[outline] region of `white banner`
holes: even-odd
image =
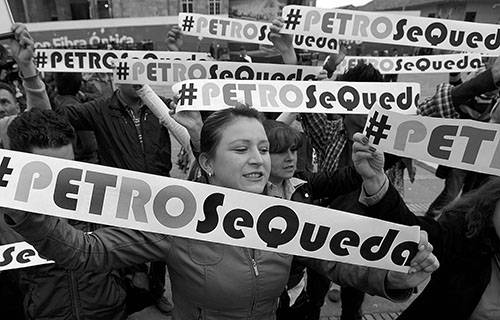
[[[376,106],[406,114],[416,114],[416,108],[420,93],[420,87],[419,83],[355,82],[325,81],[280,81],[212,80],[188,80],[176,84],[171,88],[175,93],[179,92],[179,97],[177,110],[216,110],[240,104],[247,104],[262,112],[299,112],[304,113],[367,114],[372,107]]]
[[[120,58],[173,60],[180,60],[184,61],[197,60],[203,61],[208,60],[212,60],[208,53],[200,52],[155,51],[146,51],[104,50],[85,50],[73,49],[69,50],[59,49],[36,49],[34,60],[35,64],[40,71],[51,72],[79,72],[102,73],[113,73],[113,61]]]
[[[4,245],[0,245],[0,271],[23,268],[41,265],[54,263],[53,261],[44,259],[40,257],[38,253],[33,246],[25,242],[17,242],[13,243]]]
[[[378,108],[374,108],[370,112],[365,128],[365,134],[376,148],[386,152],[402,156],[431,162],[462,169],[496,175],[500,175],[500,128],[499,124],[481,122],[472,120],[450,119],[416,116],[410,117]]]
[[[0,206],[59,217],[194,239],[231,245],[368,266],[404,272],[408,271],[411,258],[418,250],[419,226],[405,226],[316,206],[215,186],[97,165],[5,150],[0,150],[1,162]]]
[[[291,5],[284,8],[282,14],[284,21],[283,33],[333,37],[340,40],[350,40],[418,47],[423,47],[489,54],[500,55],[500,29],[498,25],[442,19],[397,15],[379,12],[368,12],[337,9],[320,9],[312,7]]]
[[[229,62],[208,61],[204,62],[200,61],[164,62],[166,61],[148,59],[147,60],[121,59],[116,62],[117,67],[114,69],[113,78],[115,83],[141,84],[160,85],[167,83],[170,84],[190,79],[226,79],[249,80],[314,80],[317,74],[321,71],[322,67],[303,66],[295,65],[272,64]]]
[[[273,45],[267,36],[269,36],[271,23],[266,23],[239,19],[227,18],[217,16],[188,13],[179,13],[179,25],[184,33],[190,35],[228,40],[266,45]],[[331,36],[322,36],[318,37],[309,33],[308,35],[295,35],[293,38],[293,44],[295,48],[307,50],[327,52],[338,52],[338,40]]]
[[[425,73],[439,73],[462,72],[469,72],[478,70],[482,65],[481,54],[451,54],[449,55],[408,56],[386,57],[360,56],[346,56],[337,69],[336,73],[342,73],[348,69],[355,67],[358,63],[362,62],[371,64],[383,74]]]
[[[7,0],[0,0],[0,35],[4,34],[9,33],[11,32],[11,28],[14,23],[14,21],[8,4]]]

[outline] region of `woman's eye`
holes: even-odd
[[[248,149],[245,147],[238,147],[233,149],[235,150],[233,151],[240,152],[244,152]]]
[[[269,148],[268,147],[264,147],[260,149],[261,153],[265,153],[264,154],[269,152]]]

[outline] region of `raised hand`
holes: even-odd
[[[169,31],[167,35],[167,46],[170,51],[181,51],[181,49],[183,45],[183,34],[179,26],[178,25],[174,25]]]

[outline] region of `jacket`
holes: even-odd
[[[468,320],[475,309],[490,280],[491,274],[491,263],[494,253],[488,251],[487,246],[479,240],[466,237],[466,222],[463,214],[451,212],[443,215],[436,221],[428,217],[419,217],[410,212],[396,190],[391,186],[384,198],[377,204],[367,209],[371,216],[398,223],[409,225],[418,225],[428,233],[429,241],[434,247],[434,253],[440,262],[440,268],[434,272],[429,283],[418,297],[402,314],[398,319],[402,320],[419,319],[441,319]]]
[[[274,320],[279,296],[285,287],[289,274],[292,257],[289,255],[188,239],[119,228],[107,228],[98,230],[91,234],[85,233],[70,227],[63,221],[55,217],[33,214],[28,214],[24,220],[13,226],[16,231],[24,236],[41,254],[54,260],[61,266],[71,270],[82,271],[107,271],[149,261],[167,261],[171,279],[174,305],[173,319],[192,320],[203,319],[207,320],[244,319]],[[387,271],[346,264],[302,258],[308,261],[307,265],[326,275],[334,282],[358,288],[367,292],[395,299],[406,299],[410,294],[408,290],[397,290],[389,292],[385,291],[385,280]]]
[[[138,117],[140,129],[135,127],[134,120],[126,107],[121,103],[115,90],[112,96],[102,98],[84,103],[65,106],[65,112],[71,124],[77,131],[84,130],[94,131],[98,145],[98,152],[100,164],[113,167],[159,175],[168,176],[172,166],[171,159],[171,147],[168,129],[163,127],[156,116],[145,106],[141,107]]]

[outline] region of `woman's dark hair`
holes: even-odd
[[[371,64],[362,63],[358,63],[355,67],[351,68],[337,78],[338,81],[346,81],[367,82],[382,82],[384,81],[383,77],[379,71]]]
[[[300,132],[288,125],[282,122],[274,120],[264,120],[263,124],[270,146],[269,152],[274,154],[275,153],[281,153],[285,152],[289,149],[296,150],[301,146],[302,141]]]
[[[486,244],[491,249],[497,251],[500,249],[498,246],[500,242],[496,233],[493,223],[493,216],[500,198],[500,177],[492,177],[484,184],[479,188],[464,195],[447,206],[443,210],[443,215],[448,214],[455,214],[464,215],[466,222],[466,237],[473,239],[477,239]]]
[[[256,110],[247,106],[242,105],[236,107],[219,110],[213,113],[209,116],[206,119],[201,130],[200,147],[200,152],[208,155],[209,156],[213,156],[216,149],[221,139],[222,131],[234,120],[240,117],[255,119],[262,123],[263,121],[263,116]]]
[[[22,113],[13,120],[8,127],[7,132],[10,142],[10,149],[15,151],[28,152],[32,152],[34,147],[41,148],[58,148],[72,143],[75,139],[75,133],[73,128],[64,115],[52,110],[42,110],[34,109]]]

